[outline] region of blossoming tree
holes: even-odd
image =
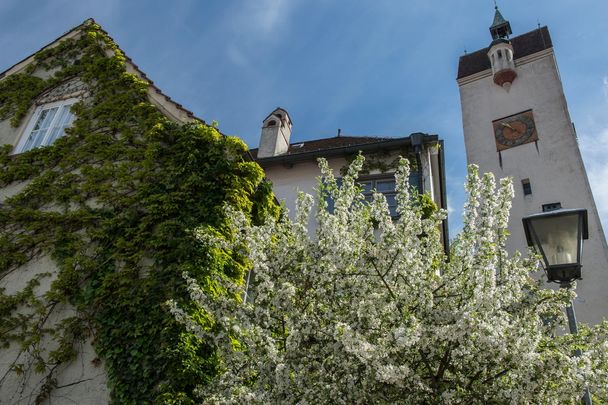
[[[192,317],[190,312],[171,305],[176,317],[202,338],[212,342],[221,356],[223,368],[216,380],[201,386],[200,395],[209,403],[504,403],[561,403],[579,400],[586,383],[596,397],[606,399],[607,328],[604,324],[575,336],[553,333],[564,320],[563,309],[573,297],[573,291],[541,289],[530,275],[537,269],[537,260],[508,255],[504,248],[512,190],[510,180],[502,180],[498,188],[491,173],[480,178],[475,166],[470,167],[466,188],[469,196],[464,215],[464,229],[453,242],[449,258],[444,254],[438,228],[444,212],[424,215],[408,184],[409,168],[404,160],[396,174],[399,219],[392,220],[385,198],[377,192],[371,202],[365,201],[355,180],[364,160],[361,156],[354,161],[339,187],[326,162],[321,161],[322,177],[314,220],[319,224],[315,235],[309,235],[308,228],[314,201],[310,195],[300,195],[294,221],[286,219],[256,227],[249,224],[240,212],[227,208],[237,238],[230,240],[199,230],[200,241],[250,261],[253,276],[248,283],[236,283],[218,274],[213,284],[202,286],[187,278],[192,298],[205,316]],[[574,348],[585,348],[583,356],[573,357]],[[328,209],[325,197],[334,199],[333,210]]]

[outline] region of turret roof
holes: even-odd
[[[545,25],[544,27],[537,29],[513,38],[510,41],[514,50],[514,60],[518,59],[552,47],[552,41],[548,29]],[[458,69],[457,80],[491,68],[490,60],[487,55],[489,47],[486,47],[475,52],[464,55],[460,57]]]
[[[490,28],[494,28],[507,22],[502,15],[499,10],[497,6],[495,8],[495,13],[493,22]]]

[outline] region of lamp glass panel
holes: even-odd
[[[577,213],[569,215],[559,216],[544,218],[536,218],[531,221],[536,234],[549,266],[564,264],[573,264],[578,262],[578,247],[579,215]]]

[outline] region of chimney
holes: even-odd
[[[286,153],[289,147],[290,138],[292,130],[292,123],[287,111],[281,108],[277,108],[264,119],[257,157],[260,158],[276,156]]]

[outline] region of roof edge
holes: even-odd
[[[80,24],[74,27],[61,35],[52,41],[48,43],[38,50],[27,56],[22,59],[0,73],[0,79],[4,78],[10,70],[14,69],[14,68],[32,58],[38,53],[46,49],[59,42],[74,32],[79,30],[89,25],[97,23],[93,18],[88,18]]]
[[[74,27],[41,48],[37,51],[24,58],[7,69],[0,73],[0,80],[18,72],[9,72],[13,69],[29,60],[34,58],[36,54],[50,47],[63,40],[74,33],[90,25],[95,24],[99,25],[101,31],[110,38],[120,52],[124,55],[126,62],[130,64],[141,78],[148,82],[150,89],[166,99],[166,101],[173,104],[179,110],[183,111],[188,117],[207,125],[203,119],[196,116],[193,112],[186,108],[181,104],[175,101],[169,96],[162,92],[162,90],[154,84],[154,83],[124,51],[112,37],[93,18],[87,18],[80,24]]]
[[[357,145],[351,145],[344,147],[338,147],[293,154],[287,154],[262,158],[257,158],[256,161],[262,166],[269,166],[279,164],[290,164],[298,162],[313,160],[318,157],[332,157],[341,156],[352,153],[365,152],[377,149],[395,149],[404,146],[412,146],[411,136],[406,137],[380,140],[381,141]],[[440,141],[438,135],[423,134],[423,144]]]

